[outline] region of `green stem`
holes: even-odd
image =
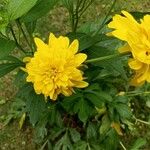
[[[126,53],[120,53],[106,56],[96,58],[87,60],[85,63],[89,63],[98,62],[111,59],[113,58],[125,56],[129,56],[131,54],[128,52],[124,52]]]
[[[121,141],[119,142],[121,146],[123,149],[124,150],[128,150],[126,148]]]
[[[128,92],[125,94],[128,96],[134,96],[145,95],[150,94],[150,92],[148,91],[144,92],[140,92],[136,93]]]
[[[79,19],[83,14],[90,6],[94,1],[92,0],[86,5],[85,9],[84,7],[80,15],[79,14]]]
[[[114,0],[110,8],[103,21],[100,27],[96,32],[95,35],[99,33],[104,26],[106,21],[110,14],[115,5],[117,1],[118,0]]]
[[[27,31],[30,38],[30,42],[33,44],[30,44],[34,47],[33,48],[34,52],[33,50],[32,52],[32,55],[34,53],[35,49],[36,49],[36,45],[34,41],[33,35],[32,34],[28,29],[25,23],[26,31]]]
[[[150,125],[150,123],[142,120],[135,117],[133,118],[137,121],[136,122],[144,123],[142,124]]]
[[[25,33],[19,20],[16,21],[16,22],[18,26],[18,29],[19,27],[23,35],[26,42],[30,48],[33,53],[33,49],[32,46],[28,40],[28,39]]]
[[[25,51],[18,42],[14,31],[12,26],[10,26],[10,29],[13,37],[15,41],[16,45],[18,48],[19,49],[24,53],[27,53]]]

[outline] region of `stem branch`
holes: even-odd
[[[131,54],[128,52],[124,53],[120,53],[106,56],[96,58],[87,60],[86,63],[100,62],[101,61],[108,60],[113,58],[125,56],[129,56]]]
[[[10,29],[13,37],[15,41],[16,45],[18,48],[19,49],[24,53],[27,53],[25,51],[18,42],[14,31],[12,26],[10,24]]]

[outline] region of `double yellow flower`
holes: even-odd
[[[59,94],[62,94],[66,96],[70,96],[74,91],[73,89],[74,87],[81,88],[88,86],[88,83],[84,81],[83,73],[80,69],[80,67],[87,57],[87,55],[83,53],[77,53],[79,48],[79,44],[78,40],[75,40],[70,44],[69,38],[61,36],[57,38],[51,33],[49,37],[49,41],[48,44],[44,43],[41,39],[37,38],[35,38],[35,42],[37,47],[37,51],[34,54],[34,55],[29,61],[26,65],[25,71],[28,73],[27,80],[27,82],[32,82],[36,93],[38,94],[42,94],[46,97],[45,98],[49,97],[53,100],[56,100]]]
[[[132,85],[137,86],[143,84],[145,81],[150,82],[150,15],[145,15],[143,19],[142,19],[138,22],[134,19],[132,15],[125,11],[121,11],[124,16],[119,15],[115,15],[113,18],[113,19],[108,25],[108,27],[114,29],[113,31],[108,34],[109,35],[115,36],[117,38],[122,40],[126,42],[124,46],[119,49],[119,52],[126,52],[128,51],[132,53],[133,58],[129,59],[128,63],[130,68],[136,71],[134,77],[131,82]]]

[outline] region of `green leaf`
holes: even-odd
[[[36,27],[36,21],[31,21],[33,22],[25,22],[25,25],[27,30],[31,35],[33,33]]]
[[[0,38],[0,59],[8,55],[8,53],[9,55],[11,51],[14,50],[15,46],[16,46],[14,41],[2,38]]]
[[[30,91],[28,96],[26,96],[26,110],[29,114],[31,124],[34,126],[35,126],[35,125],[39,120],[40,122],[40,118],[44,115],[44,113],[46,110],[46,103],[43,95],[38,95],[33,91],[35,90],[31,90],[31,93]]]
[[[78,143],[74,145],[74,150],[87,150],[87,143],[84,141],[79,141]]]
[[[100,36],[99,35],[93,36],[93,37],[84,33],[69,33],[68,36],[71,40],[78,39],[80,44],[79,45],[79,50],[81,51],[91,47],[93,45],[100,41],[101,41]]]
[[[102,119],[102,123],[100,127],[100,134],[106,134],[106,132],[110,129],[111,125],[111,122],[108,116],[109,115],[105,115]]]
[[[111,59],[98,62],[92,63],[92,65],[101,67],[106,70],[104,70],[106,75],[110,75],[117,76],[121,75],[124,79],[127,79],[126,75],[126,71],[124,70],[124,66],[125,62],[124,58],[120,58],[118,57],[116,58]],[[93,59],[94,58],[106,56],[114,54],[117,52],[116,49],[116,48],[119,44],[118,41],[117,41],[113,39],[109,40],[107,40],[99,43],[98,46],[93,46],[89,48],[87,52],[88,52],[89,59]]]
[[[79,141],[81,137],[80,133],[77,131],[75,131],[77,130],[72,128],[70,129],[69,129],[72,141],[75,143]]]
[[[81,100],[77,100],[79,101],[75,104],[74,109],[75,112],[78,113],[78,116],[81,121],[85,123],[86,122],[88,118],[91,114],[92,109],[88,102],[88,101],[83,98],[79,99]]]
[[[78,102],[79,98],[80,100],[82,96],[80,93],[75,93],[77,94],[73,94],[72,96],[64,98],[63,102],[61,104],[66,111],[70,113],[73,113],[73,109],[76,102]]]
[[[87,128],[87,137],[88,139],[92,139],[95,138],[96,139],[97,134],[96,130],[96,126],[94,124],[90,123],[89,124]]]
[[[55,150],[73,150],[73,149],[70,139],[68,135],[68,134],[67,130],[66,132],[62,138],[55,144],[54,149]]]
[[[106,135],[104,143],[103,145],[105,146],[105,150],[117,150],[119,143],[118,137],[115,130],[113,129],[112,129],[107,133],[107,137]]]
[[[93,105],[99,108],[100,108],[104,105],[104,101],[103,98],[101,98],[98,96],[94,94],[90,93],[86,93],[85,96]]]
[[[17,63],[7,63],[3,64],[0,64],[0,77],[2,77],[13,70],[16,69],[16,68],[21,66],[21,64]]]
[[[95,95],[96,96],[100,99],[100,101],[106,102],[104,101],[111,102],[113,100],[110,94],[103,91],[94,91],[89,90],[85,91]]]
[[[146,140],[142,138],[138,138],[133,145],[130,150],[141,150],[142,147],[146,144]]]
[[[38,0],[37,4],[24,16],[22,17],[22,21],[27,22],[32,22],[40,18],[45,15],[52,9],[53,9],[53,8],[58,1],[59,0]]]
[[[119,103],[115,104],[116,111],[118,112],[122,120],[124,117],[125,119],[129,119],[130,118],[132,114],[130,109],[128,105],[126,104]]]
[[[50,104],[52,105],[50,106],[49,107],[49,119],[48,119],[50,123],[50,125],[56,125],[60,127],[63,125],[63,124],[60,112],[59,111],[57,108],[57,105]]]
[[[25,14],[36,4],[37,0],[29,0],[31,1],[23,0],[16,0],[18,1],[14,0],[9,0],[8,3],[8,12],[9,18],[10,20],[14,20],[21,17],[21,16]]]
[[[122,103],[127,104],[129,100],[128,101],[128,97],[123,95],[118,95],[120,96],[116,96],[115,102],[119,102]]]

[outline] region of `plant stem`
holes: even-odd
[[[33,49],[32,46],[28,40],[28,39],[25,33],[19,20],[16,21],[16,22],[18,26],[18,29],[19,27],[23,35],[26,42],[30,48],[33,53]]]
[[[25,51],[18,42],[14,31],[12,26],[10,26],[10,29],[13,37],[15,41],[16,45],[18,48],[19,49],[24,53],[27,53]]]
[[[95,35],[99,33],[104,26],[106,21],[110,14],[115,5],[117,1],[118,0],[114,0],[110,8],[103,21],[100,27],[96,32]]]
[[[32,34],[28,29],[25,23],[26,32],[27,31],[30,38],[30,42],[33,43],[30,45],[33,45],[33,49],[31,50],[34,50],[34,51],[32,51],[32,55],[33,54],[35,50],[36,49],[36,45],[34,41],[33,35]]]
[[[128,150],[126,148],[121,141],[119,142],[121,146],[123,149],[124,150]]]
[[[150,91],[147,91],[143,92],[137,92],[139,93],[127,92],[126,95],[128,96],[132,96],[145,95],[150,94]]]
[[[120,53],[106,56],[96,58],[87,60],[85,63],[89,63],[98,62],[111,59],[113,58],[125,56],[129,56],[131,54],[128,52],[124,52],[126,53]]]
[[[150,125],[150,123],[142,120],[135,117],[133,118],[137,121],[136,122],[144,123],[142,124]]]

